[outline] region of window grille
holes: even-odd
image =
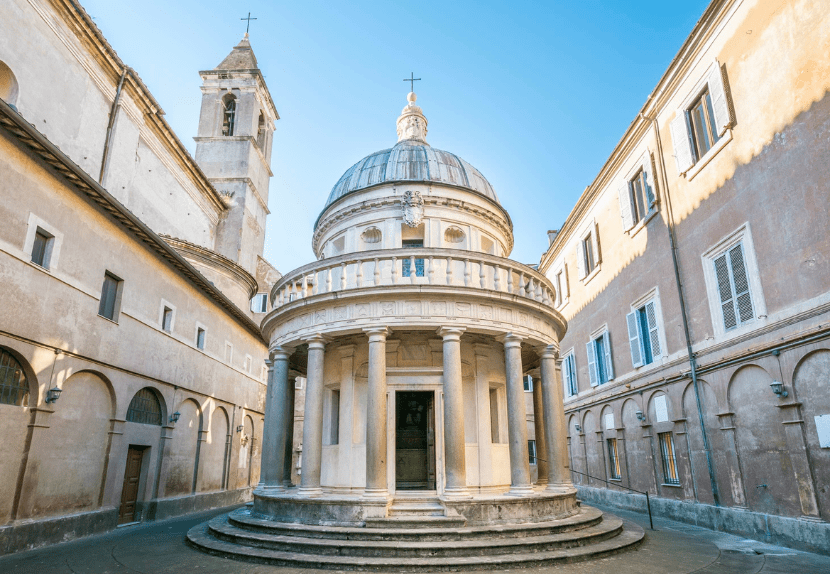
[[[0,403],[9,405],[24,406],[28,405],[29,386],[26,375],[18,361],[7,351],[0,349]]]
[[[621,474],[620,465],[617,447],[617,440],[614,438],[607,439],[607,443],[609,462],[609,469],[610,479],[617,480],[621,480]]]
[[[721,255],[714,259],[714,265],[723,316],[724,329],[728,331],[754,319],[753,305],[741,242]]]
[[[162,422],[162,415],[160,403],[155,393],[149,388],[143,388],[134,396],[129,406],[126,418],[128,422],[161,426]]]
[[[673,437],[670,431],[665,433],[659,433],[658,435],[662,456],[662,462],[665,484],[676,485],[680,484],[677,467]]]

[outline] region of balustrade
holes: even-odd
[[[556,300],[553,286],[548,279],[530,267],[505,258],[466,251],[441,249],[418,248],[411,249],[372,251],[344,255],[314,262],[286,274],[274,287],[271,293],[271,300],[275,309],[299,299],[334,292],[378,286],[415,285],[457,286],[506,293],[533,300],[549,306]]]

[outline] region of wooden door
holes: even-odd
[[[118,523],[122,524],[135,521],[136,511],[136,505],[138,497],[139,481],[144,449],[140,449],[132,446],[128,449],[126,468],[122,490],[121,504],[120,506]]]

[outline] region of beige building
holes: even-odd
[[[569,323],[561,345],[572,471],[583,498],[639,506],[644,502],[613,484],[651,493],[658,512],[706,526],[824,552],[830,547],[830,385],[830,271],[829,194],[830,160],[830,4],[805,0],[780,2],[716,0],[711,3],[599,173],[588,186],[559,230],[550,233],[551,243],[539,266],[560,295],[555,305]]]
[[[117,526],[250,499],[251,486],[258,483],[267,351],[259,326],[267,306],[267,293],[280,274],[262,258],[274,124],[278,116],[246,36],[217,68],[201,72],[203,97],[195,161],[165,120],[163,112],[135,71],[123,63],[82,8],[69,1],[13,0],[0,4],[0,190],[3,199],[0,230],[0,290],[5,307],[0,322],[0,424],[5,442],[0,454],[0,554],[113,528]]]

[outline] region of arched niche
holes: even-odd
[[[2,61],[0,61],[0,98],[8,104],[16,107],[19,93],[19,86],[16,78],[9,66]]]
[[[141,389],[133,396],[128,406],[126,416],[126,421],[141,424],[161,426],[168,421],[166,408],[163,396],[157,389],[148,386]]]
[[[208,414],[208,421],[206,425],[207,434],[201,444],[199,456],[199,470],[197,484],[197,491],[202,492],[219,490],[225,487],[226,459],[227,452],[229,445],[229,418],[226,410],[221,406],[215,406],[211,409],[205,409]]]
[[[177,409],[180,415],[173,431],[169,455],[167,479],[165,491],[165,496],[172,496],[190,494],[195,490],[196,468],[198,454],[200,449],[199,440],[203,422],[201,406],[195,400],[188,398],[181,403]]]

